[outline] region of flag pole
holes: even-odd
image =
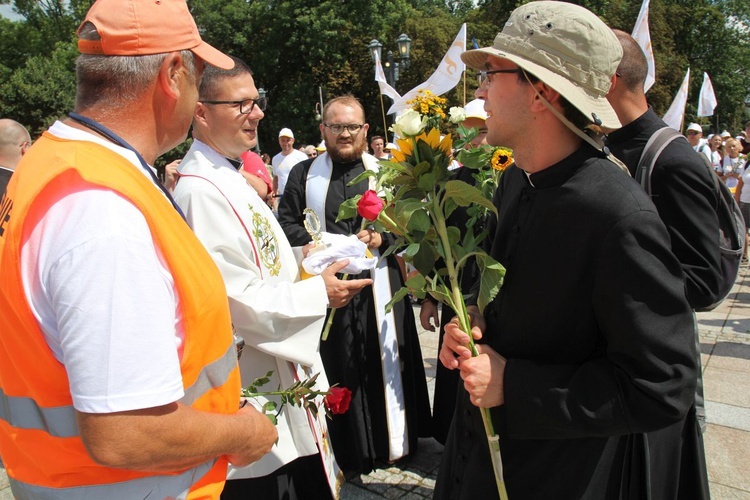
[[[380,97],[381,109],[383,119],[384,129],[385,144],[387,145],[389,141],[388,140],[388,130],[387,125],[386,116],[384,108],[383,96],[382,93],[379,93]]]

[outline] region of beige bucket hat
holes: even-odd
[[[618,40],[609,27],[591,12],[580,6],[560,1],[537,1],[521,6],[512,12],[502,31],[496,37],[492,46],[464,52],[460,57],[467,65],[476,69],[485,69],[489,55],[506,59],[513,62],[557,91],[594,123],[600,120],[602,126],[612,129],[620,128],[621,124],[606,98],[613,76],[622,57],[622,49]]]

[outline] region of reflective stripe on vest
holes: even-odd
[[[75,412],[72,406],[65,406],[42,408],[32,398],[7,396],[0,387],[0,418],[15,428],[42,430],[55,437],[65,438],[78,436],[79,432],[76,421]]]
[[[0,387],[0,418],[15,428],[40,430],[46,432],[52,436],[64,438],[79,436],[75,413],[73,406],[41,407],[31,398],[7,396]],[[237,362],[237,350],[233,343],[227,352],[220,358],[204,367],[194,384],[185,390],[184,396],[180,399],[181,403],[190,406],[203,395],[210,390],[221,386],[225,383],[235,367]]]
[[[167,498],[171,498],[183,500],[187,498],[190,488],[213,467],[216,462],[215,458],[177,475],[163,475],[153,476],[111,484],[94,485],[63,488],[51,488],[25,483],[9,477],[11,488],[16,500],[32,499],[37,500],[99,500],[103,499],[112,500],[149,499],[159,500]]]
[[[185,389],[185,394],[179,401],[186,405],[191,405],[203,395],[211,389],[220,387],[225,383],[235,367],[237,366],[237,348],[233,342],[223,356],[204,367],[194,383],[189,387]]]

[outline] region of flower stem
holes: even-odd
[[[452,297],[455,307],[453,308],[459,321],[462,331],[467,332],[469,336],[468,346],[474,358],[479,355],[471,334],[471,322],[458,280],[458,273],[455,265],[444,219],[442,210],[434,210],[434,220],[436,228],[444,249],[444,259],[447,267]],[[501,500],[508,500],[507,493],[503,477],[503,469],[498,437],[495,432],[489,408],[479,408],[488,443],[497,488]]]

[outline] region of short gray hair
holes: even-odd
[[[136,100],[154,80],[162,63],[168,54],[160,54],[137,56],[114,56],[82,54],[77,58],[76,65],[77,85],[75,106],[77,110],[84,109],[105,102],[111,105],[125,104]],[[100,40],[100,36],[92,23],[86,22],[79,32],[79,38],[86,40]],[[189,49],[180,52],[187,70],[196,77],[195,56]]]

